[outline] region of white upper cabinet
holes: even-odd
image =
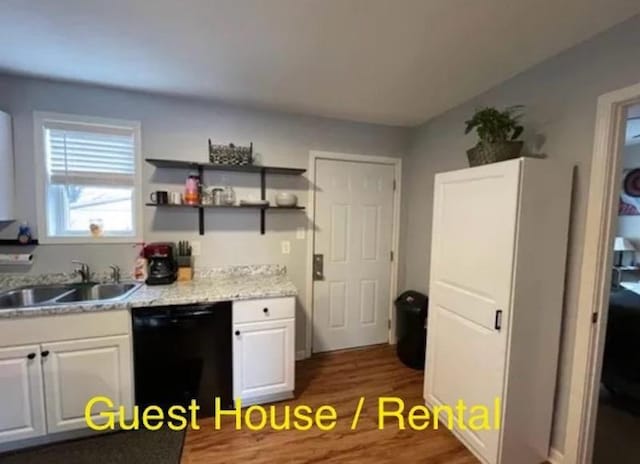
[[[15,220],[14,207],[14,161],[13,144],[11,116],[3,112],[0,112],[0,221]]]

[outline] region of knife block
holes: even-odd
[[[177,281],[191,281],[193,278],[193,265],[191,256],[178,256],[178,270]]]

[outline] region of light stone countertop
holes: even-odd
[[[102,311],[170,305],[185,305],[226,301],[292,296],[297,295],[297,289],[288,277],[284,266],[272,265],[262,266],[233,266],[196,271],[195,280],[188,282],[179,282],[169,285],[150,286],[144,285],[124,300],[111,301],[42,305],[25,308],[7,309],[0,309],[0,319],[31,317],[47,315]],[[0,290],[4,291],[21,286],[39,284],[69,282],[78,281],[70,275],[57,274],[37,277],[28,276],[0,275]],[[97,281],[101,280],[98,275]]]

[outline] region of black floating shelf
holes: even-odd
[[[146,203],[146,206],[165,208],[176,208],[195,209],[199,208],[208,209],[243,209],[247,210],[254,209],[283,210],[303,210],[306,208],[302,206],[282,206],[284,207],[265,205],[200,205],[178,204],[168,204]]]
[[[37,246],[39,243],[37,239],[33,239],[29,241],[29,242],[25,244],[20,242],[16,239],[0,239],[0,246]]]
[[[252,165],[237,166],[233,165],[224,165],[208,163],[202,163],[190,161],[174,160],[146,158],[146,162],[158,168],[198,169],[217,171],[242,172],[251,173],[287,174],[292,175],[299,175],[304,173],[307,169],[268,166]]]
[[[249,173],[256,173],[260,174],[261,199],[266,200],[266,174],[295,175],[302,175],[307,169],[268,166],[250,165],[238,166],[178,160],[146,158],[146,162],[158,168],[183,169],[194,169],[198,171],[198,175],[202,179],[204,170]],[[204,236],[204,209],[256,209],[260,211],[260,231],[263,236],[265,233],[265,214],[266,210],[304,210],[305,208],[301,206],[287,207],[281,207],[265,205],[234,205],[230,206],[224,205],[175,205],[165,204],[161,205],[150,203],[146,206],[174,208],[192,208],[198,210],[199,222],[199,234]]]

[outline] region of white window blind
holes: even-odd
[[[45,243],[79,243],[139,241],[141,229],[139,161],[140,146],[140,123],[132,121],[108,119],[86,116],[35,112],[34,123],[38,139],[36,169],[43,182],[38,187],[38,228],[46,232],[39,238]]]
[[[128,129],[95,126],[85,129],[79,125],[59,124],[53,123],[46,126],[45,130],[47,153],[47,167],[50,183],[56,185],[94,185],[133,186],[135,181],[135,140],[133,132]]]

